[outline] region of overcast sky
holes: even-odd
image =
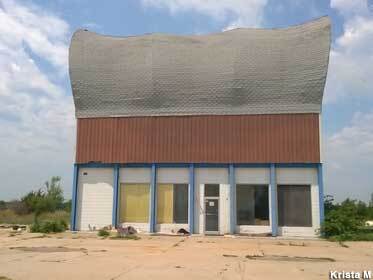
[[[75,135],[74,109],[68,75],[68,46],[72,33],[79,28],[84,28],[100,33],[125,36],[156,32],[183,34],[204,34],[239,27],[261,27],[265,28],[280,27],[297,24],[325,15],[331,16],[333,37],[329,70],[323,105],[323,145],[325,165],[325,188],[327,194],[332,194],[339,200],[349,197],[367,201],[373,191],[373,0],[285,0],[130,0],[126,1],[62,0],[26,1],[0,0],[0,194],[0,200],[17,198],[29,190],[37,188],[52,175],[62,176],[66,197],[71,196]]]

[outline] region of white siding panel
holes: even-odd
[[[205,209],[204,198],[204,184],[196,184],[195,187],[196,187],[195,192],[196,196],[195,207],[195,232],[200,234],[204,233],[204,227],[205,229],[204,220]]]
[[[195,171],[195,175],[197,184],[228,184],[228,168],[196,168]]]
[[[189,184],[189,170],[186,168],[159,168],[157,171],[157,183],[172,183]]]
[[[276,178],[277,184],[304,184],[317,185],[317,169],[315,168],[277,168],[276,171]]]
[[[119,177],[120,183],[150,183],[151,179],[151,169],[149,168],[121,168]]]
[[[83,168],[79,171],[78,194],[78,211],[77,226],[79,230],[89,230],[98,229],[112,224],[113,191],[113,169],[107,168]]]
[[[236,184],[269,184],[270,180],[270,169],[268,168],[236,168],[235,171],[235,176]]]
[[[312,224],[315,230],[320,228],[320,217],[319,198],[319,189],[318,185],[312,185],[311,188],[311,198],[312,216]]]
[[[230,185],[226,184],[220,184],[219,197],[219,228],[220,234],[229,234],[230,220],[230,215],[229,211],[230,207],[230,194],[229,196],[230,189]]]

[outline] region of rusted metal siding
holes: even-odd
[[[198,163],[315,163],[320,161],[319,125],[318,114],[276,114],[272,115],[209,116],[187,116],[153,117],[94,118],[78,119],[78,126],[76,156],[76,163],[100,162],[105,163],[186,163],[190,162]]]

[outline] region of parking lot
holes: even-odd
[[[294,240],[274,238],[253,238],[233,236],[215,237],[194,236],[190,237],[178,236],[156,236],[140,235],[140,240],[102,239],[91,233],[66,233],[49,235],[25,233],[14,234],[7,230],[0,230],[0,279],[24,280],[59,279],[153,279],[315,279],[329,279],[329,270],[351,271],[373,270],[373,242],[347,242],[342,244],[317,240]]]

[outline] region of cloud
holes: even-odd
[[[142,0],[143,5],[146,7],[151,6],[159,8],[166,8],[173,14],[191,11],[200,13],[211,17],[220,22],[227,24],[224,30],[240,27],[257,27],[261,25],[263,18],[263,10],[267,3],[267,0],[223,0],[219,1],[211,0]]]
[[[68,30],[68,24],[64,21],[54,16],[48,14],[34,6],[35,7],[28,7],[18,4],[12,0],[2,0],[2,7],[0,21],[0,31],[2,39],[9,47],[16,47],[23,42],[37,55],[45,59],[49,62],[58,67],[66,67],[68,58],[67,54]]]
[[[337,199],[342,200],[348,196],[352,198],[369,201],[367,194],[373,193],[372,169],[373,163],[373,111],[366,113],[357,112],[349,124],[339,131],[327,138],[326,143],[326,183],[327,193],[331,193],[335,194]]]
[[[348,0],[331,0],[330,4],[331,8],[335,9],[341,14],[346,16],[350,16],[354,14],[360,14],[360,15],[368,13],[368,9],[367,11],[368,5],[367,0],[352,0],[354,1]]]
[[[70,34],[69,26],[66,22],[50,13],[45,12],[36,6],[30,6],[9,0],[2,0],[0,6],[0,128],[0,149],[1,159],[4,164],[0,170],[0,175],[2,179],[1,192],[1,199],[13,197],[42,182],[52,175],[62,175],[64,166],[71,166],[72,162],[74,139],[74,109],[71,96],[63,85],[66,83],[67,73],[68,42]]]
[[[325,100],[330,106],[341,102],[353,106],[352,101],[359,101],[373,98],[373,81],[371,77],[373,72],[373,14],[369,9],[366,1],[331,0],[331,8],[335,9],[344,20],[342,33],[333,44],[330,56],[330,62],[325,96]],[[326,180],[326,191],[335,195],[338,201],[348,197],[368,201],[368,195],[373,191],[372,174],[371,169],[373,165],[373,111],[366,112],[355,112],[350,122],[338,131],[327,137],[325,142]]]
[[[337,10],[344,18],[343,33],[336,40],[331,51],[328,78],[326,88],[325,102],[332,103],[345,99],[361,97],[373,97],[373,79],[371,78],[373,71],[373,13],[368,8],[365,1],[331,0],[331,7]]]

